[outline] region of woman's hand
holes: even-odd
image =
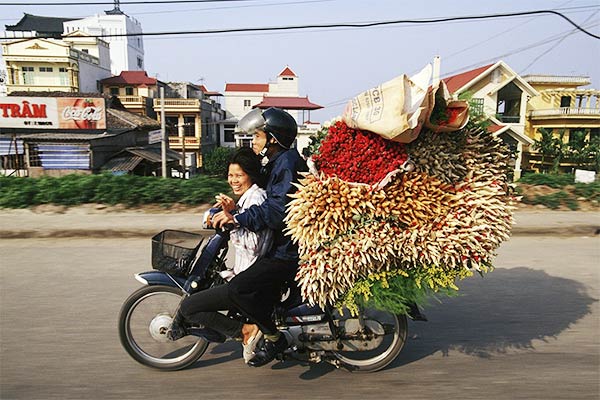
[[[222,228],[224,225],[229,224],[234,224],[235,222],[232,214],[227,211],[221,211],[213,216],[212,221],[212,225],[217,228]]]
[[[215,196],[218,207],[219,206],[225,211],[229,212],[230,213],[235,209],[236,205],[233,199],[223,194],[218,194],[220,195]]]

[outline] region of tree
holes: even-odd
[[[566,154],[568,145],[564,143],[564,130],[561,130],[559,136],[555,137],[552,130],[541,128],[538,130],[541,135],[540,139],[535,139],[533,146],[535,150],[539,151],[542,156],[542,168],[545,168],[546,162],[552,160],[552,164],[551,173],[558,173],[560,163],[565,155]]]

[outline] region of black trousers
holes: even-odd
[[[225,284],[196,293],[183,300],[180,306],[180,312],[187,322],[211,328],[223,334],[228,337],[236,337],[240,336],[243,323],[218,312],[220,310],[231,310],[236,308],[229,298],[229,285]]]
[[[259,260],[250,267],[236,276],[228,283],[229,297],[230,302],[244,315],[255,322],[264,334],[274,334],[278,332],[272,317],[275,305],[280,301],[282,289],[286,283],[293,283],[298,269],[298,260],[285,260],[264,258]]]

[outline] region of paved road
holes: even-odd
[[[462,296],[431,305],[426,310],[430,323],[410,323],[411,337],[399,358],[391,367],[374,374],[358,375],[336,370],[326,365],[308,366],[290,362],[254,369],[244,366],[238,346],[230,343],[211,347],[203,359],[190,370],[168,373],[155,371],[133,362],[121,348],[117,337],[116,320],[121,303],[139,284],[132,277],[132,273],[148,269],[150,240],[132,239],[5,239],[0,241],[0,399],[181,399],[341,399],[597,399],[600,394],[600,340],[599,336],[600,242],[599,237],[528,237],[520,236],[503,245],[497,260],[498,269],[483,279],[471,278],[461,283]]]

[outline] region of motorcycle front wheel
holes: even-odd
[[[382,341],[377,348],[366,351],[342,351],[333,353],[340,362],[342,366],[352,372],[374,372],[383,369],[396,359],[406,343],[408,328],[407,319],[405,315],[398,315],[388,312],[371,308],[363,308],[361,312],[363,320],[372,320],[378,322],[383,327],[385,334]],[[345,311],[344,315],[349,315],[349,311]]]
[[[167,330],[177,310],[183,294],[178,288],[157,285],[142,287],[129,296],[122,307],[119,316],[119,332],[121,344],[131,357],[143,365],[167,371],[177,370],[185,368],[197,361],[205,352],[208,344],[206,340],[193,336],[187,336],[175,341],[169,340],[166,335]]]

